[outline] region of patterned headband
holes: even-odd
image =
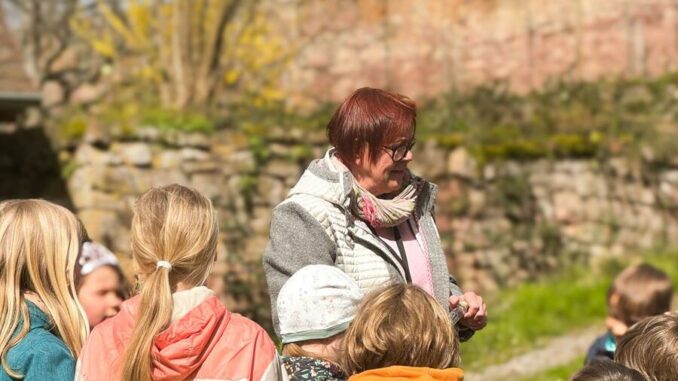
[[[119,262],[116,256],[108,249],[99,243],[93,242],[85,242],[83,245],[79,260],[78,262],[81,267],[80,275],[84,276],[90,274],[96,269],[102,266],[108,265],[116,267],[119,267]]]

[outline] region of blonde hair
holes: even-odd
[[[620,339],[615,352],[615,361],[638,371],[647,377],[649,381],[672,381],[678,374],[678,316],[674,313],[654,316],[642,320],[630,328],[628,332]]]
[[[669,311],[673,295],[673,283],[666,273],[648,264],[642,264],[626,268],[616,277],[608,292],[608,314],[630,326],[646,317],[660,314]]]
[[[345,332],[338,333],[339,334],[322,339],[315,339],[283,344],[281,351],[281,354],[285,356],[296,357],[305,357],[314,358],[334,363],[336,359],[331,358],[322,354],[309,351],[303,348],[302,345],[309,344],[318,344],[326,347],[336,340],[343,340]],[[339,353],[337,357],[341,357],[341,349]],[[342,364],[336,364],[340,366]]]
[[[405,366],[437,368],[441,369],[458,366],[459,362],[459,341],[456,332],[452,326],[445,310],[435,299],[419,287],[407,284],[394,284],[368,294],[360,305],[355,318],[347,330],[344,342],[343,368],[350,375],[368,370],[397,365]]]
[[[33,199],[29,200],[11,200],[0,203],[0,317],[0,357],[2,366],[5,372],[15,379],[23,377],[8,366],[7,359],[8,351],[22,340],[29,331],[29,313],[25,293],[35,293],[42,303],[41,306],[55,327],[57,335],[62,339],[74,357],[78,356],[89,331],[86,315],[78,302],[76,289],[74,283],[74,271],[79,251],[85,235],[84,227],[71,212],[62,207],[43,200]],[[21,328],[16,336],[13,335],[23,320]]]
[[[174,184],[149,190],[138,199],[135,208],[131,232],[132,254],[133,260],[144,280],[140,291],[141,297],[138,311],[144,311],[137,315],[137,320],[122,363],[122,376],[124,380],[146,381],[151,380],[152,374],[151,348],[156,335],[169,325],[173,308],[172,293],[179,282],[193,286],[201,285],[206,281],[216,257],[216,250],[218,239],[218,226],[216,214],[210,201],[194,189]],[[165,261],[171,263],[171,269],[157,266],[159,261]]]

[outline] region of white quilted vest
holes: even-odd
[[[331,240],[337,244],[338,248],[335,260],[335,265],[354,279],[365,292],[394,281],[401,281],[405,278],[403,269],[384,242],[376,238],[364,222],[353,217],[348,210],[350,199],[350,189],[348,176],[345,172],[338,183],[330,183],[307,170],[292,190],[284,203],[291,202],[298,204],[317,220]]]

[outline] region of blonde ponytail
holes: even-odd
[[[151,363],[150,350],[157,334],[166,328],[170,320],[173,306],[172,293],[170,287],[168,271],[159,267],[158,269],[148,276],[141,291],[141,300],[139,306],[138,320],[125,357],[123,380],[151,380]]]
[[[89,330],[86,316],[78,301],[74,283],[74,269],[85,232],[81,224],[71,212],[62,207],[43,200],[11,200],[0,203],[0,317],[0,358],[2,366],[6,373],[15,378],[22,376],[10,368],[6,358],[8,351],[25,337],[29,329],[29,313],[24,294],[32,293],[39,299],[42,307],[53,323],[57,334],[64,342],[74,357],[78,356]],[[13,334],[23,320],[22,328],[17,335]]]
[[[178,185],[171,185],[163,187],[154,188],[142,195],[137,202],[132,223],[132,251],[133,259],[144,280],[140,291],[141,297],[135,326],[126,351],[123,357],[121,375],[124,380],[151,381],[153,368],[151,352],[155,337],[169,325],[173,308],[172,294],[179,282],[192,286],[201,285],[206,280],[216,257],[216,249],[218,238],[218,226],[216,214],[209,200],[193,189]]]

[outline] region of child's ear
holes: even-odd
[[[606,325],[608,329],[616,339],[624,335],[628,329],[628,326],[623,322],[619,320],[609,316],[606,319]]]
[[[618,306],[620,301],[621,295],[615,292],[613,292],[610,294],[609,301],[609,306],[613,308],[619,307]]]

